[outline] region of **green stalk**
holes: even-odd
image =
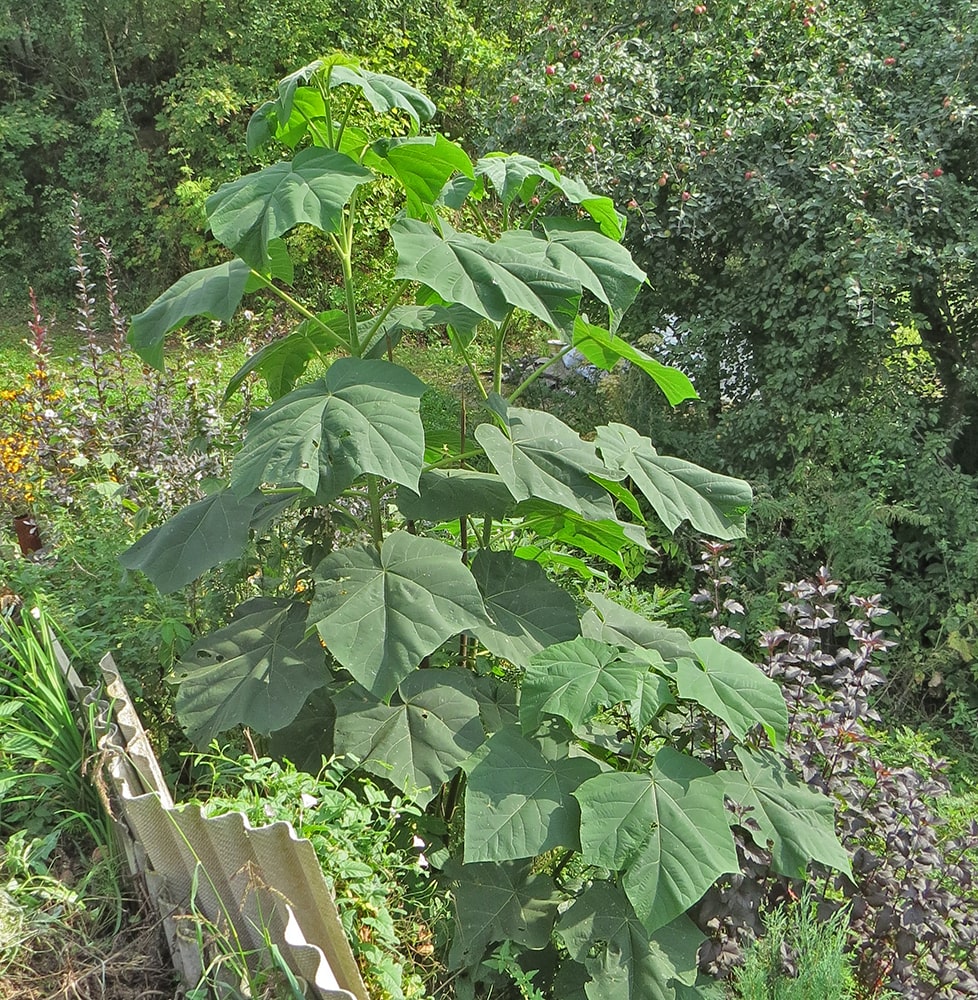
[[[481,377],[470,357],[466,347],[462,342],[460,337],[456,336],[454,339],[458,349],[462,355],[464,360],[476,386],[481,394],[483,399],[488,399],[488,393],[483,385]]]
[[[368,474],[367,481],[371,513],[371,534],[373,542],[379,550],[383,542],[383,529],[379,483],[378,477],[373,474]]]
[[[511,403],[527,388],[548,369],[565,356],[573,349],[574,344],[568,344],[551,359],[546,364],[542,365],[528,376],[514,391],[509,397],[507,401]]]
[[[511,310],[496,330],[494,339],[493,390],[496,394],[501,394],[503,351],[505,337],[515,311]]]
[[[359,358],[361,354],[360,340],[357,325],[356,296],[352,268],[352,254],[356,207],[356,191],[351,196],[344,223],[342,245],[337,240],[337,246],[340,256],[342,268],[348,320],[350,328],[350,350],[352,355]]]
[[[336,136],[336,147],[338,150],[350,115],[355,105],[357,96],[355,91],[351,96],[344,113],[340,125],[339,130]]]
[[[458,455],[450,455],[431,463],[424,465],[422,471],[426,472],[464,461],[470,458],[484,455],[484,451],[480,448],[471,450]]]
[[[318,316],[283,290],[279,288],[267,277],[252,269],[251,275],[262,282],[263,286],[300,315],[316,324],[321,328],[334,336],[338,336],[335,331],[330,328],[320,320]],[[352,346],[341,337],[339,338],[348,351]]]
[[[408,279],[402,279],[397,285],[385,304],[381,312],[376,318],[373,324],[369,330],[364,340],[364,345],[369,345],[372,341],[375,334],[391,311],[396,306],[409,282]]]

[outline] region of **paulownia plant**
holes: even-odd
[[[231,393],[252,373],[264,378],[273,402],[253,417],[225,487],[192,504],[142,538],[122,558],[168,592],[244,551],[252,533],[292,507],[338,510],[353,527],[311,571],[312,589],[296,597],[249,599],[226,626],[188,649],[176,673],[178,715],[199,745],[237,724],[270,734],[294,759],[336,752],[401,789],[419,790],[445,832],[443,875],[453,885],[458,925],[448,960],[474,994],[487,948],[503,941],[563,997],[657,1000],[706,995],[696,969],[703,936],[685,914],[719,877],[739,870],[725,795],[753,813],[759,842],[787,875],[802,876],[811,860],[848,873],[849,861],[834,835],[830,802],[795,778],[779,756],[788,720],[781,690],[754,665],[715,642],[646,619],[596,593],[584,614],[550,569],[603,560],[625,572],[631,551],[648,549],[647,517],[726,540],[742,534],[751,495],[747,484],[658,453],[650,440],[623,424],[600,426],[589,440],[546,412],[518,405],[538,370],[505,394],[503,374],[514,316],[526,316],[603,370],[625,360],[649,374],[673,405],[696,396],[690,381],[616,335],[617,325],[647,278],[620,243],[625,222],[610,200],[524,155],[489,154],[473,162],[461,145],[423,129],[436,109],[407,83],[336,58],[315,62],[281,81],[277,97],[257,110],[247,130],[249,149],[278,143],[284,158],[218,188],[205,205],[211,231],[235,256],[225,263],[184,276],[132,321],[130,341],[147,363],[162,366],[165,335],[195,315],[230,321],[245,295],[274,295],[296,313],[295,329],[256,353],[229,382]],[[454,445],[428,446],[419,402],[425,390],[400,343],[403,333],[434,328],[445,332],[485,405],[472,435],[460,428]],[[318,310],[292,295],[293,268],[283,236],[299,225],[318,231],[337,256],[344,277],[345,309]],[[387,301],[374,312],[360,303],[352,266],[366,206],[373,225],[395,189],[403,201],[386,229],[397,255]],[[695,736],[701,718],[711,719],[708,749]],[[486,376],[474,362],[476,347],[493,360]]]

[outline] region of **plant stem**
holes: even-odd
[[[348,351],[351,345],[341,337],[332,329],[320,320],[318,316],[283,290],[279,288],[267,277],[252,269],[251,273],[252,277],[262,282],[264,287],[305,318],[316,324],[332,336],[337,336]]]
[[[383,542],[383,529],[379,483],[378,477],[370,473],[367,477],[368,493],[371,512],[371,534],[373,542],[379,550]]]
[[[547,370],[569,353],[573,348],[573,344],[568,344],[551,359],[545,364],[540,366],[525,379],[514,391],[508,398],[508,402],[512,403],[519,395]]]
[[[493,386],[493,392],[501,394],[503,350],[507,331],[514,314],[512,309],[507,315],[495,332],[494,343]]]
[[[395,289],[388,298],[382,310],[378,315],[366,335],[363,344],[364,348],[370,347],[374,337],[378,330],[393,308],[395,307],[402,296],[405,288],[409,283],[407,279],[403,279],[396,285]]]

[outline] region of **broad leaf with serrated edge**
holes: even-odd
[[[333,696],[337,717],[334,733],[334,752],[353,754],[365,769],[384,778],[426,806],[459,766],[485,739],[471,675],[462,671],[429,669],[412,673],[402,681],[390,705],[382,703],[359,685],[352,685]]]
[[[578,829],[580,812],[572,793],[585,781],[599,772],[599,764],[588,757],[546,757],[537,743],[524,738],[516,727],[509,727],[496,733],[462,765],[466,773],[464,850],[466,861],[500,861],[532,857],[556,847],[577,849],[579,845]]]
[[[748,818],[758,824],[759,832],[750,833],[762,848],[770,845],[773,868],[791,879],[805,878],[810,861],[820,862],[852,877],[849,856],[835,834],[834,804],[830,798],[801,781],[775,754],[765,751],[750,752],[738,747],[735,751],[743,769],[743,773],[723,771],[725,794],[740,806],[749,807]]]
[[[459,304],[498,324],[515,308],[523,309],[557,330],[570,334],[580,301],[581,289],[577,281],[544,263],[539,263],[516,250],[467,234],[448,230],[443,238],[424,222],[403,218],[389,228],[398,254],[396,277],[420,282],[433,290],[447,302]]]
[[[494,424],[484,422],[476,428],[475,437],[517,501],[531,498],[547,500],[594,520],[615,520],[614,505],[606,491],[591,479],[591,475],[607,474],[592,444],[583,440],[577,432],[550,413],[510,406],[504,411],[508,434]]]
[[[599,881],[592,884],[560,917],[557,934],[574,960],[585,964],[592,980],[584,987],[589,1000],[675,1000],[677,986],[695,983],[697,972],[697,952],[705,937],[687,917],[681,916],[651,935],[618,887],[606,881]]]
[[[419,481],[420,494],[402,488],[397,491],[396,501],[398,508],[405,517],[412,520],[421,519],[435,522],[453,520],[465,515],[487,515],[497,520],[503,519],[514,505],[512,497],[501,478],[494,474],[463,470],[442,470],[436,469],[422,474]]]
[[[545,647],[570,639],[579,634],[580,626],[574,600],[569,593],[549,580],[539,565],[516,557],[510,553],[481,550],[473,562],[471,569],[484,600],[490,620],[473,629],[475,636],[495,655],[518,665],[526,665],[533,655]]]
[[[725,722],[737,739],[742,740],[753,727],[762,725],[773,745],[786,737],[788,723],[786,706],[781,688],[755,664],[708,636],[692,641],[692,647],[699,665],[680,662],[676,675],[679,697],[693,700]]]
[[[267,734],[292,722],[310,693],[328,681],[325,656],[315,637],[304,638],[307,605],[285,599],[256,598],[239,606],[230,624],[193,644],[182,656],[173,674],[179,685],[176,701],[176,713],[192,742],[204,747],[220,733],[239,724]]]
[[[532,732],[540,725],[544,714],[559,716],[575,727],[590,718],[600,709],[634,701],[639,695],[642,676],[648,672],[648,665],[622,656],[619,648],[579,636],[573,640],[552,645],[538,653],[529,662],[521,685],[520,704],[520,719],[524,732]]]
[[[561,896],[551,878],[544,873],[533,873],[531,861],[494,864],[462,864],[452,861],[444,867],[444,876],[449,882],[454,900],[457,929],[450,955],[450,967],[475,966],[481,959],[487,946],[494,941],[510,940],[531,949],[542,949],[549,942]]]
[[[166,334],[179,327],[190,318],[200,315],[230,323],[245,290],[252,269],[242,260],[235,260],[186,274],[159,296],[144,311],[133,317],[127,340],[144,362],[159,370],[163,369],[163,347]]]
[[[596,445],[608,467],[623,476],[628,476],[654,509],[671,533],[686,519],[699,532],[722,539],[742,537],[746,531],[746,513],[752,501],[752,490],[745,481],[714,473],[686,461],[658,454],[650,439],[641,435],[626,425],[615,423],[597,428]]]
[[[634,263],[629,252],[620,244],[593,228],[585,228],[568,220],[544,219],[545,235],[522,230],[511,230],[500,237],[499,244],[511,246],[530,257],[542,260],[559,270],[575,278],[599,300],[607,306],[615,323],[633,302],[647,275]]]
[[[659,750],[651,767],[646,773],[605,773],[588,780],[574,793],[581,806],[581,849],[586,862],[623,872],[622,885],[638,917],[651,933],[673,920],[698,900],[721,874],[739,871],[739,864],[723,801],[723,785],[710,769],[698,761],[667,746]]]
[[[308,622],[316,627],[331,654],[374,696],[386,700],[426,656],[450,637],[478,626],[487,616],[475,579],[461,562],[455,549],[435,539],[420,537],[397,531],[386,538],[379,552],[372,544],[333,551],[315,570],[316,588]]]
[[[336,232],[341,224],[343,209],[356,187],[373,180],[375,175],[344,154],[331,149],[306,148],[291,161],[283,161],[222,185],[206,202],[208,222],[215,237],[257,270],[265,271],[269,262],[267,246],[270,240],[287,232],[297,224],[306,223],[326,232]]]
[[[574,324],[574,346],[592,364],[602,370],[610,372],[623,360],[643,371],[653,379],[673,406],[690,399],[697,399],[698,395],[688,377],[678,369],[663,364],[607,329],[588,323],[579,316]]]
[[[690,638],[683,630],[669,627],[660,622],[652,621],[595,592],[587,592],[586,596],[601,617],[588,613],[582,620],[582,630],[585,636],[613,644],[638,647],[658,652],[665,661],[681,657],[695,657]]]
[[[340,310],[330,310],[319,314],[314,320],[305,320],[285,336],[271,342],[251,356],[230,379],[225,394],[225,400],[229,399],[249,374],[257,370],[265,381],[271,399],[276,400],[292,390],[310,362],[315,359],[325,362],[330,351],[338,347],[349,350],[349,328],[346,313]]]
[[[415,489],[423,463],[423,429],[418,407],[426,386],[409,371],[385,361],[342,358],[332,365],[324,378],[291,392],[252,418],[243,445],[234,464],[231,485],[237,494],[248,493],[262,483],[297,484],[326,500],[336,497],[364,472],[376,474]]]
[[[162,594],[178,590],[208,570],[242,554],[247,546],[250,529],[256,517],[264,516],[269,505],[281,508],[292,502],[296,497],[267,497],[257,490],[240,498],[225,488],[183,508],[161,525],[149,531],[121,554],[120,561],[125,568],[142,570]]]

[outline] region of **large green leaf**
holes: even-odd
[[[549,646],[534,656],[527,667],[521,687],[520,702],[520,718],[524,732],[531,732],[539,726],[545,714],[560,716],[575,727],[592,717],[600,708],[634,702],[640,695],[643,676],[648,673],[648,664],[621,655],[619,648],[579,636],[572,640]]]
[[[574,600],[569,593],[549,580],[538,564],[514,557],[511,553],[481,550],[473,561],[472,572],[484,600],[490,620],[473,629],[475,635],[493,654],[518,665],[526,665],[534,654],[545,647],[570,639],[579,634],[580,626]]]
[[[334,657],[374,696],[386,700],[419,663],[447,639],[486,620],[485,608],[474,578],[460,560],[456,550],[437,540],[396,531],[386,538],[379,553],[373,545],[345,548],[329,554],[315,570],[316,590],[309,617]]]
[[[421,122],[431,120],[437,108],[425,95],[404,81],[388,75],[367,70],[354,65],[333,65],[329,77],[329,88],[346,85],[358,88],[375,112],[382,113],[399,110],[408,114],[417,127]]]
[[[271,398],[277,400],[293,389],[311,361],[318,359],[326,363],[329,352],[337,348],[349,349],[349,326],[346,313],[340,310],[330,310],[319,314],[315,320],[305,320],[288,334],[266,345],[249,358],[230,379],[225,394],[226,401],[252,372],[258,371],[265,381]]]
[[[852,877],[849,857],[835,834],[834,805],[830,798],[801,781],[775,754],[765,751],[750,752],[738,747],[735,751],[743,768],[743,773],[722,771],[726,795],[740,806],[749,808],[748,819],[756,823],[760,831],[750,833],[762,848],[770,845],[773,867],[791,879],[805,879],[809,862],[817,861]]]
[[[649,438],[643,436],[627,425],[614,423],[597,428],[596,445],[608,467],[620,476],[628,476],[654,509],[671,533],[684,520],[688,520],[696,531],[722,539],[742,537],[746,532],[746,513],[752,501],[751,488],[745,481],[714,473],[686,461],[658,454]]]
[[[128,342],[144,362],[159,370],[163,370],[163,347],[166,334],[179,327],[189,318],[200,315],[227,322],[231,321],[245,290],[252,269],[242,260],[235,260],[186,274],[159,296],[144,311],[133,317],[128,335]]]
[[[492,942],[510,940],[531,949],[542,949],[548,944],[557,915],[557,908],[561,898],[551,878],[546,874],[532,872],[532,861],[500,863],[462,864],[452,861],[444,867],[444,876],[449,882],[454,900],[457,930],[450,954],[450,967],[475,966],[481,959],[487,946]]]
[[[597,455],[594,445],[585,441],[569,426],[547,412],[509,406],[505,411],[506,434],[495,424],[483,423],[476,428],[475,437],[517,501],[533,498],[550,501],[592,520],[615,520],[614,505],[606,491],[591,479],[591,475],[607,475],[607,471]]]
[[[677,986],[694,984],[697,973],[697,950],[705,938],[688,918],[681,916],[651,935],[619,888],[605,880],[592,884],[560,917],[557,932],[574,960],[585,964],[591,979],[584,989],[589,1000],[675,1000]]]
[[[311,225],[325,232],[336,232],[341,224],[343,209],[356,187],[372,180],[375,175],[349,157],[332,149],[306,148],[291,161],[283,161],[225,184],[206,200],[206,210],[213,235],[257,270],[264,271],[269,264],[268,243],[301,222]]]
[[[400,342],[403,332],[407,330],[428,330],[434,327],[450,327],[471,332],[484,318],[460,305],[445,305],[438,303],[396,306],[378,323],[372,319],[363,320],[358,325],[362,357],[381,357]]]
[[[602,370],[610,372],[623,360],[643,371],[653,379],[662,391],[671,405],[675,406],[686,400],[699,398],[687,375],[675,368],[661,363],[627,341],[600,326],[593,325],[578,316],[574,326],[574,346],[589,362]]]
[[[602,559],[617,567],[628,578],[635,577],[645,566],[645,556],[643,551],[651,548],[644,530],[640,525],[608,519],[596,519],[593,514],[588,516],[547,501],[534,499],[520,502],[512,512],[513,519],[517,519],[524,530],[532,532],[548,544],[567,545]]]
[[[611,198],[593,194],[582,181],[562,175],[556,168],[546,164],[540,164],[546,181],[558,188],[570,204],[579,205],[599,226],[602,232],[612,240],[620,242],[624,236],[626,219],[624,215],[617,211]]]
[[[463,470],[436,470],[422,473],[419,482],[420,494],[403,488],[398,490],[396,500],[398,508],[405,517],[412,520],[421,519],[434,522],[454,520],[464,515],[487,515],[497,520],[504,518],[514,504],[511,494],[500,477],[494,474]]]
[[[692,646],[699,665],[679,659],[676,675],[679,697],[695,701],[724,721],[740,741],[758,724],[763,725],[773,745],[786,737],[788,724],[786,704],[780,686],[764,674],[760,667],[709,637],[693,640]]]
[[[364,768],[388,780],[403,791],[410,793],[423,805],[429,802],[460,765],[485,739],[471,675],[459,671],[431,669],[413,672],[402,681],[390,705],[384,704],[359,685],[351,685],[334,696],[337,718],[334,733],[334,752],[354,754]]]
[[[369,160],[376,170],[395,176],[406,192],[408,213],[415,218],[424,217],[426,207],[435,204],[449,179],[457,173],[474,178],[472,163],[463,149],[440,134],[432,136],[379,140],[370,148],[377,158]]]
[[[324,653],[315,637],[304,638],[307,605],[285,599],[256,598],[239,605],[230,624],[195,643],[183,654],[173,674],[179,684],[175,711],[193,743],[204,747],[220,733],[237,725],[245,725],[266,734],[290,724],[311,692],[329,680]]]
[[[587,862],[623,872],[622,885],[637,915],[650,933],[669,923],[697,901],[721,874],[739,871],[739,864],[723,801],[723,784],[703,763],[667,747],[661,748],[647,773],[610,772],[592,778],[574,792],[581,805],[581,853]]]
[[[537,743],[524,738],[515,726],[498,731],[462,765],[467,775],[465,798],[465,832],[464,849],[466,861],[501,861],[532,857],[557,847],[578,849],[580,810],[572,794],[582,783],[599,772],[599,765],[589,757],[546,757]]]
[[[586,596],[601,617],[588,613],[582,620],[582,631],[586,636],[612,644],[637,647],[658,652],[664,660],[672,660],[678,657],[695,657],[690,638],[683,630],[669,627],[660,622],[652,621],[595,592],[588,592]]]
[[[443,239],[425,223],[410,218],[394,222],[390,229],[398,255],[396,277],[419,282],[432,289],[447,302],[459,304],[498,324],[515,308],[523,309],[557,330],[570,334],[580,302],[581,289],[579,282],[544,263],[539,263],[504,244],[492,243],[472,235],[448,230]]]
[[[487,179],[499,198],[508,206],[519,196],[527,200],[544,175],[540,163],[536,160],[521,154],[492,153],[479,159],[474,166],[476,174]]]
[[[634,300],[646,276],[623,246],[596,230],[570,220],[544,219],[545,235],[522,230],[511,230],[500,237],[499,244],[511,246],[530,257],[541,260],[576,279],[606,305],[615,325]]]
[[[417,485],[423,462],[424,440],[419,408],[425,386],[411,372],[385,361],[342,358],[332,365],[324,378],[291,392],[253,417],[234,465],[231,484],[236,493],[249,493],[262,483],[297,484],[326,500],[337,496],[363,473],[377,474],[414,489]]]
[[[126,569],[143,571],[162,593],[178,590],[208,570],[242,554],[248,542],[250,529],[257,518],[263,518],[273,506],[277,511],[295,500],[295,496],[266,497],[259,490],[240,497],[225,488],[183,508],[164,523],[148,532],[121,554],[120,561]]]

